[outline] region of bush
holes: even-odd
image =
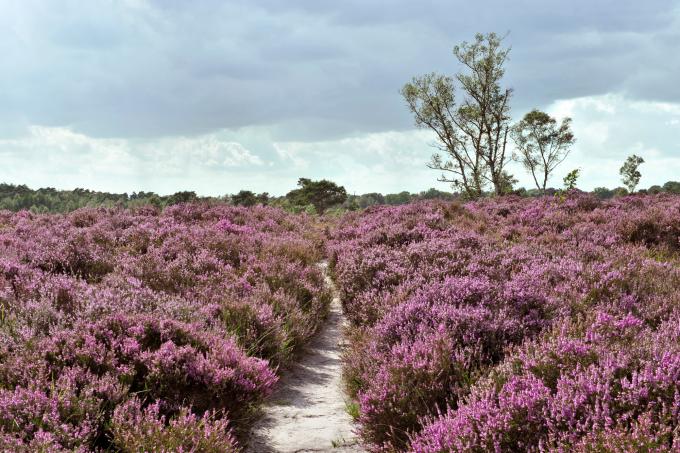
[[[240,451],[230,429],[226,418],[218,418],[213,414],[200,418],[185,410],[169,420],[162,415],[158,402],[144,408],[138,399],[132,399],[125,404],[117,407],[112,418],[111,429],[113,440],[112,444],[122,452],[149,452],[192,451],[211,453],[235,453]]]
[[[369,208],[360,215],[347,215],[333,234],[331,246],[333,270],[339,284],[346,313],[353,323],[350,347],[345,357],[346,382],[359,404],[359,433],[371,451],[579,451],[630,450],[670,451],[678,447],[678,413],[674,409],[680,396],[678,333],[680,272],[675,265],[680,242],[675,221],[680,208],[676,197],[641,194],[604,200],[574,190],[560,197],[508,198],[478,201],[453,210],[433,202],[395,208]]]
[[[306,215],[294,216],[269,207],[242,208],[182,203],[160,212],[156,209],[83,209],[63,216],[0,212],[0,449],[4,451],[176,451],[236,451],[230,432],[243,435],[258,403],[269,394],[276,379],[276,371],[290,360],[293,351],[313,334],[323,319],[331,299],[317,263],[323,257],[322,237]]]

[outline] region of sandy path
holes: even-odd
[[[357,444],[356,436],[352,432],[352,421],[346,410],[346,396],[342,390],[341,371],[341,351],[344,346],[342,332],[342,326],[345,321],[337,292],[327,272],[327,264],[323,263],[323,267],[327,284],[332,288],[334,296],[327,321],[300,354],[300,360],[289,369],[284,372],[278,384],[277,389],[263,409],[263,416],[253,427],[247,452],[254,453],[264,453],[345,452],[364,452]]]

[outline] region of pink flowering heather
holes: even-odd
[[[371,451],[413,451],[418,453],[512,451],[675,451],[680,447],[680,198],[671,196],[634,196],[605,201],[576,192],[563,199],[548,197],[534,199],[502,198],[461,205],[438,202],[375,208],[343,218],[329,243],[332,268],[343,297],[343,305],[352,323],[350,348],[344,357],[347,386],[359,405],[359,433]]]
[[[214,414],[207,414],[200,418],[185,409],[168,421],[161,413],[158,402],[143,408],[139,400],[134,398],[117,407],[112,418],[112,426],[113,444],[122,451],[138,452],[143,451],[178,452],[234,453],[239,451],[237,444],[224,417],[218,417]]]
[[[377,207],[344,216],[323,238],[313,219],[268,208],[238,208],[192,204],[174,206],[161,212],[149,207],[137,210],[83,209],[64,216],[0,212],[0,451],[235,451],[256,405],[272,391],[278,368],[290,360],[295,348],[307,341],[324,318],[330,298],[317,263],[327,255],[351,324],[345,362],[345,381],[359,408],[357,431],[368,449],[375,452],[636,451],[662,452],[680,450],[680,198],[666,195],[622,197],[607,202],[575,191],[565,198],[525,199],[506,197],[466,204],[427,202],[397,207]]]
[[[323,257],[323,246],[310,217],[289,215],[277,209],[178,204],[161,212],[147,208],[137,210],[83,209],[67,215],[37,215],[26,212],[0,214],[0,451],[237,451],[235,437],[243,434],[255,406],[271,393],[279,366],[290,360],[293,351],[313,334],[325,316],[330,298],[317,264]]]

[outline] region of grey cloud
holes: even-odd
[[[680,60],[675,57],[680,31],[680,14],[675,1],[659,0],[644,2],[597,1],[547,2],[537,0],[476,2],[424,1],[371,2],[352,0],[338,2],[302,1],[143,1],[100,2],[34,1],[1,3],[0,26],[9,32],[0,43],[0,133],[8,134],[23,125],[65,126],[95,137],[156,137],[181,134],[204,134],[217,129],[256,126],[270,127],[277,140],[318,140],[339,138],[350,134],[409,129],[413,124],[397,91],[411,76],[430,71],[455,72],[451,46],[479,31],[511,31],[507,42],[514,47],[506,81],[516,89],[514,104],[517,111],[550,104],[553,100],[617,92],[641,99],[680,101],[680,89],[676,81]]]

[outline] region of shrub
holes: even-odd
[[[317,263],[323,256],[322,237],[308,216],[294,216],[269,207],[241,208],[180,203],[160,213],[156,208],[131,210],[83,209],[66,215],[0,214],[0,449],[4,451],[208,451],[237,451],[231,432],[243,435],[258,403],[269,394],[276,379],[276,371],[292,357],[292,351],[312,335],[323,319],[331,298]]]
[[[639,195],[602,200],[576,190],[556,197],[490,199],[467,204],[450,213],[438,203],[420,203],[407,206],[374,208],[343,218],[328,247],[345,310],[353,324],[350,348],[345,356],[345,377],[352,394],[359,402],[359,432],[371,451],[592,451],[671,450],[678,447],[679,353],[676,331],[680,305],[677,220],[680,209],[677,197]]]

